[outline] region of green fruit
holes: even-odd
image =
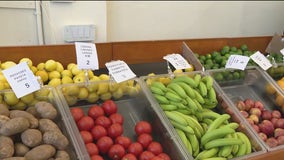
[[[237,48],[234,46],[230,48],[230,51],[235,52],[237,52]]]
[[[244,45],[240,45],[242,46],[240,47],[242,51],[247,51],[248,50],[248,46],[246,44],[242,44]]]

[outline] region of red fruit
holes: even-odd
[[[97,117],[95,121],[95,125],[100,125],[107,129],[111,124],[111,122],[109,118],[105,116],[101,116]]]
[[[143,133],[139,135],[137,139],[137,143],[138,141],[141,145],[142,143],[142,145],[145,150],[148,146],[153,140],[152,136],[150,134],[146,133]]]
[[[76,122],[77,122],[84,116],[84,112],[82,108],[78,107],[72,107],[70,110],[71,113],[73,118],[75,121]]]
[[[102,156],[98,155],[92,155],[91,158],[91,160],[104,160]]]
[[[281,118],[281,112],[277,110],[273,110],[271,113],[273,118]]]
[[[128,149],[128,153],[131,153],[135,155],[136,157],[140,155],[143,151],[143,147],[140,143],[136,142],[132,143],[129,145],[127,151]]]
[[[113,100],[107,100],[103,102],[102,105],[101,105],[106,115],[108,116],[112,114],[117,112],[117,106]]]
[[[268,137],[273,136],[274,132],[274,127],[271,121],[267,120],[263,120],[259,125],[259,128],[261,132],[265,133]]]
[[[284,129],[284,118],[282,118],[278,119],[275,123],[275,127],[277,128],[281,128]]]
[[[122,125],[124,120],[123,116],[122,115],[118,113],[113,113],[115,114],[111,114],[109,117],[109,118],[113,124],[116,123],[118,123]]]
[[[104,136],[100,138],[96,141],[98,142],[96,143],[100,153],[104,154],[108,152],[110,148],[113,144],[113,140],[109,137],[108,136]]]
[[[249,116],[249,115],[247,111],[243,111],[243,110],[239,112],[246,118],[250,117]]]
[[[245,105],[245,110],[248,111],[252,108],[254,107],[254,101],[253,100],[248,98],[249,99],[245,99],[244,101]]]
[[[139,160],[149,160],[154,157],[155,157],[155,154],[151,152],[146,150],[147,151],[143,151],[139,156]]]
[[[277,136],[278,145],[283,145],[284,143],[284,136],[279,136],[278,138]]]
[[[121,159],[125,154],[126,152],[123,146],[119,144],[115,144],[111,146],[108,152],[108,157],[112,159],[113,160],[121,160]]]
[[[126,150],[128,147],[132,142],[130,138],[125,136],[118,136],[115,140],[115,144],[119,144],[122,145]]]
[[[266,134],[261,132],[258,133],[258,134],[261,139],[265,142],[267,139],[268,138]]]
[[[274,128],[276,128],[276,123],[278,119],[279,118],[271,118],[270,122],[271,120],[272,124],[273,122]]]
[[[255,108],[259,108],[261,111],[264,110],[264,106],[262,102],[260,101],[256,101],[255,100],[254,105]]]
[[[254,121],[250,118],[246,118],[246,119],[250,125],[254,125]]]
[[[84,146],[86,146],[87,151],[91,157],[93,155],[98,155],[99,153],[99,151],[97,145],[93,143],[88,143]]]
[[[77,123],[78,129],[81,131],[85,130],[88,131],[92,129],[94,125],[94,121],[91,117],[87,116],[85,116],[81,118]]]
[[[239,110],[241,111],[245,111],[246,108],[245,105],[244,101],[239,100],[236,105]]]
[[[151,160],[163,160],[162,157],[156,156],[150,159]]]
[[[92,132],[86,131],[80,131],[80,133],[85,144],[93,142],[93,137],[91,133]]]
[[[98,117],[100,116],[104,116],[104,111],[101,107],[97,105],[94,105],[88,109],[88,116],[92,117],[94,120]]]
[[[260,109],[258,108],[251,108],[249,111],[250,114],[253,115],[257,115],[255,116],[260,117],[262,113]]]
[[[272,115],[270,111],[268,110],[263,110],[262,113],[261,118],[262,116],[262,119],[266,120],[270,120],[272,117]]]
[[[108,134],[109,137],[114,138],[118,137],[118,136],[122,135],[123,131],[123,128],[121,124],[117,123],[114,123],[116,124],[112,124],[107,130]]]
[[[152,127],[150,123],[146,121],[138,121],[140,122],[136,123],[135,127],[135,131],[137,135],[139,135],[143,133],[146,133],[151,134],[152,130]]]
[[[137,160],[136,156],[134,154],[128,153],[124,155],[121,160]]]
[[[271,137],[267,139],[265,143],[270,147],[272,148],[278,146],[278,141],[273,137]]]
[[[155,154],[156,155],[157,155],[163,152],[163,149],[160,143],[158,142],[153,141],[148,145],[147,150]]]
[[[258,124],[259,122],[259,117],[256,115],[252,114],[249,116],[249,120],[250,119],[255,123],[253,124]]]
[[[254,124],[252,126],[254,130],[258,133],[259,133],[260,129],[259,131],[259,126]]]
[[[170,156],[168,154],[164,153],[161,153],[157,156],[160,157],[164,160],[171,160]]]
[[[276,128],[274,131],[274,137],[276,138],[280,136],[284,136],[284,129],[280,128]]]
[[[104,136],[107,136],[107,131],[104,127],[99,125],[95,125],[91,130],[91,133],[94,139],[94,140],[98,140],[100,138]]]

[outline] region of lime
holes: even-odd
[[[233,79],[238,80],[236,79],[240,79],[240,73],[236,71],[233,73]]]
[[[204,60],[200,60],[202,59],[199,60],[201,64],[204,64]]]
[[[230,50],[230,47],[228,45],[224,45],[226,46],[223,46],[222,51],[227,52],[231,51]]]
[[[220,65],[218,63],[214,63],[212,67],[214,69],[218,69]]]
[[[245,77],[245,71],[241,71],[239,72],[240,78],[240,79],[244,79]]]
[[[233,80],[233,74],[231,73],[229,74],[225,77],[225,76],[223,77],[227,80]]]
[[[226,57],[223,57],[222,61],[220,65],[220,66],[225,67],[225,66],[227,62],[227,60],[223,58],[225,58]]]
[[[229,75],[231,73],[227,70],[226,70],[222,72],[222,75],[225,77]]]
[[[237,48],[234,46],[230,48],[230,51],[235,52],[237,52]]]
[[[211,59],[211,54],[206,54],[206,59]]]
[[[204,67],[206,70],[211,69],[211,65],[207,64],[205,64]]]
[[[222,56],[220,55],[219,55],[214,59],[216,63],[221,64],[222,60]]]
[[[207,58],[203,55],[202,55],[198,57],[200,58],[198,59],[205,61],[206,59]]]
[[[237,49],[237,54],[239,55],[243,55],[243,51],[241,49]]]
[[[223,76],[221,72],[217,73],[215,73],[214,76],[213,76],[216,81],[222,81],[224,77]]]
[[[227,59],[232,55],[229,54],[225,54],[225,58]]]
[[[212,58],[215,59],[216,57],[220,55],[220,53],[216,51],[215,50],[212,54]]]
[[[212,59],[208,59],[204,62],[207,64],[211,65],[212,64],[213,66],[213,62]]]
[[[248,50],[248,46],[246,44],[242,44],[244,45],[240,45],[242,46],[240,47],[242,51],[247,51]]]

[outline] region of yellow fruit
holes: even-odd
[[[35,66],[31,66],[30,68],[33,73],[35,74],[38,70]]]
[[[195,70],[193,65],[192,64],[188,64],[192,67],[191,68],[187,68],[186,67],[185,72],[190,72]]]
[[[56,62],[56,71],[61,72],[65,69],[64,68],[63,65],[59,62]]]
[[[104,101],[111,99],[112,95],[110,92],[106,92],[108,93],[104,93],[100,95],[100,99]]]
[[[79,93],[77,97],[80,99],[87,99],[89,93],[87,89],[88,88],[82,87],[79,89]]]
[[[136,87],[130,86],[125,87],[127,88],[127,94],[130,96],[136,96],[138,93],[138,91]]]
[[[29,58],[23,58],[19,60],[19,63],[23,62],[27,62],[28,66],[31,67],[33,66],[33,63],[31,59]]]
[[[4,84],[5,89],[11,89],[11,87],[9,83],[7,82],[2,83]]]
[[[3,63],[1,63],[1,68],[4,69],[2,70],[7,69],[16,65],[16,63],[12,61],[6,61]]]
[[[160,76],[159,81],[165,85],[168,85],[171,81],[172,80],[168,77],[161,77]]]
[[[50,90],[48,89],[41,89],[39,90],[34,92],[35,99],[40,100],[47,100],[48,94],[49,96]]]
[[[117,99],[121,98],[124,94],[123,90],[120,88],[119,88],[114,92],[112,94],[113,98],[117,100]]]
[[[280,88],[284,89],[284,81],[280,80],[278,80],[277,83],[280,87]]]
[[[93,92],[89,94],[87,100],[89,103],[93,103],[99,100],[99,97],[97,93],[95,92]]]
[[[91,70],[86,71],[88,72],[88,76],[90,80],[91,79],[95,76],[93,71]]]
[[[18,103],[12,106],[10,106],[10,109],[15,110],[25,110],[27,106],[24,102],[20,101]]]
[[[75,76],[83,72],[84,71],[78,68],[78,65],[74,65],[71,70],[72,74]]]
[[[279,94],[277,95],[275,100],[277,105],[280,106],[284,105],[284,97],[281,95]]]
[[[86,81],[86,77],[83,75],[77,75],[73,77],[73,82],[76,83],[81,83]]]
[[[44,70],[38,70],[35,74],[35,75],[40,77],[42,82],[45,83],[48,81],[49,77],[48,73]]]
[[[99,84],[97,83],[93,83],[96,81],[100,81],[99,77],[97,76],[93,76],[90,80],[90,82],[87,88],[89,92],[96,92],[98,88]]]
[[[109,84],[109,90],[110,92],[114,92],[119,88],[119,84],[114,82],[110,83]]]
[[[64,76],[66,77],[63,77],[61,81],[62,81],[62,84],[74,83],[72,78],[68,76]]]
[[[7,82],[7,80],[3,74],[0,74],[0,82],[2,83]],[[1,71],[1,73],[2,73],[2,72]]]
[[[133,80],[128,80],[127,82],[128,86],[134,86],[135,85],[135,81]]]
[[[59,86],[61,83],[61,79],[59,78],[54,78],[52,79],[48,82],[49,87],[50,86],[56,87]]]
[[[38,70],[44,70],[45,66],[45,63],[42,62],[38,64],[37,67]]]
[[[269,94],[274,94],[276,92],[275,88],[271,85],[273,84],[267,84],[265,88],[266,92]]]
[[[69,70],[63,70],[61,73],[61,77],[63,77],[67,76],[72,78],[73,76],[72,72]]]
[[[109,75],[105,74],[100,74],[102,75],[99,75],[100,80],[110,80],[110,79]]]
[[[107,93],[109,90],[109,85],[108,87],[109,84],[105,82],[101,83],[99,83],[98,86],[97,94],[101,95],[102,94]]]
[[[54,71],[48,72],[48,76],[49,80],[51,80],[55,78],[56,78],[60,79],[61,77],[61,76],[60,72],[59,72],[55,70]]]
[[[67,66],[67,70],[68,70],[72,71],[70,70],[77,64],[73,63],[69,63]]]
[[[62,88],[62,92],[67,95],[73,96],[77,96],[79,93],[80,87],[76,85],[70,85]]]
[[[21,101],[26,104],[30,104],[34,99],[34,95],[35,94],[31,93],[29,94],[28,94],[20,98]]]
[[[77,98],[76,96],[72,96],[66,95],[64,96],[66,101],[69,106],[75,105],[76,104],[78,99]]]
[[[57,65],[56,61],[52,60],[47,60],[45,63],[45,70],[47,70],[49,72],[56,70],[57,66]]]
[[[19,100],[16,96],[14,92],[5,92],[4,95],[4,100],[6,103],[6,104],[11,106],[16,105],[19,101]]]
[[[4,83],[0,82],[0,90],[4,90],[5,88],[5,87]]]

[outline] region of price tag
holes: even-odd
[[[272,68],[272,64],[270,62],[261,52],[258,51],[249,57],[263,69],[266,70],[270,68],[271,66]]]
[[[284,57],[284,48],[280,50],[281,53]]]
[[[22,97],[28,94],[38,90],[40,89],[40,85],[37,80],[33,73],[28,66],[26,62],[22,62],[18,64],[17,65],[7,69],[3,70],[3,74],[7,80],[11,87],[17,97],[18,98]]]
[[[245,69],[250,58],[246,56],[236,55],[231,55],[227,61],[226,66],[225,64],[225,68],[230,68],[243,70]]]
[[[77,64],[79,69],[86,69],[95,70],[99,69],[99,66],[98,61],[97,52],[95,44],[91,43],[75,42],[76,53],[77,59]]]
[[[105,64],[107,68],[108,69],[110,74],[114,79],[117,83],[119,83],[133,78],[136,77],[136,76],[125,62],[120,60],[116,60],[118,61],[114,61],[108,62]]]
[[[163,59],[167,60],[169,62],[173,65],[175,69],[182,69],[191,68],[191,67],[187,61],[188,60],[183,59],[185,58],[183,57],[179,54],[169,54],[171,55],[164,56]]]

